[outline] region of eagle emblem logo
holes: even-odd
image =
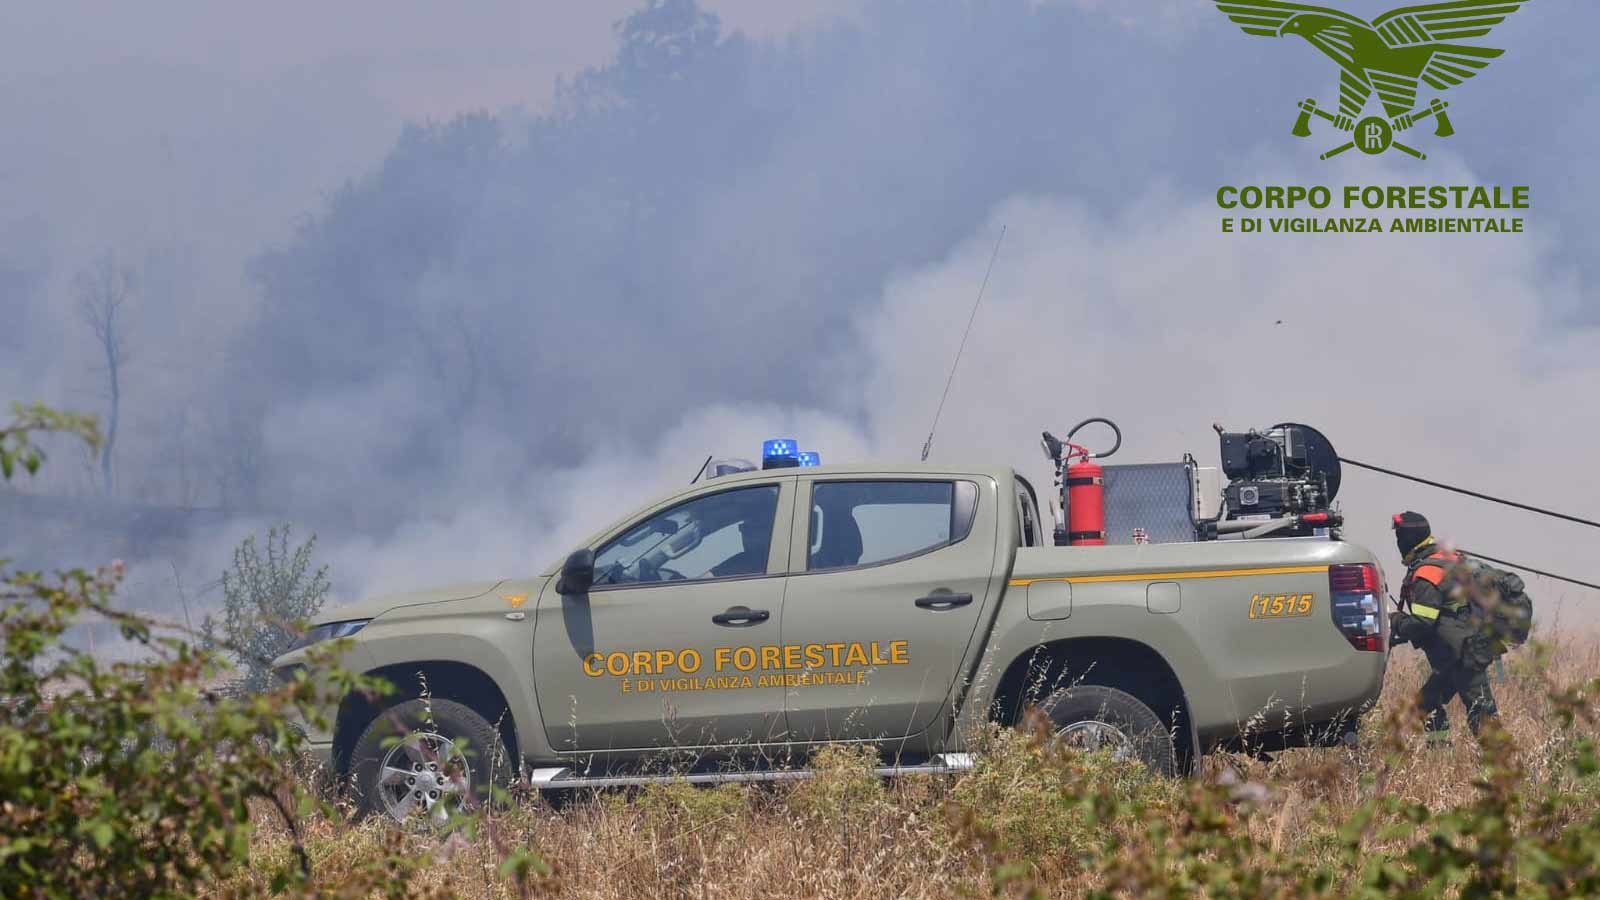
[[[1394,148],[1423,161],[1427,154],[1395,138],[1430,117],[1435,123],[1435,136],[1443,138],[1456,133],[1447,112],[1449,104],[1437,97],[1419,106],[1417,96],[1423,84],[1441,93],[1474,77],[1505,51],[1466,43],[1484,36],[1529,0],[1453,0],[1396,9],[1368,21],[1335,9],[1274,0],[1214,0],[1219,9],[1248,35],[1302,38],[1338,65],[1340,74],[1337,113],[1310,99],[1301,102],[1292,133],[1300,137],[1311,137],[1313,120],[1319,118],[1349,138],[1320,156],[1324,161],[1354,148],[1374,156]],[[1376,94],[1384,115],[1364,115],[1371,95]]]

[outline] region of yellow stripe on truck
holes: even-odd
[[[1053,576],[1013,579],[1008,582],[1009,586],[1016,587],[1042,582],[1064,582],[1075,584],[1142,581],[1153,580],[1158,581],[1196,579],[1327,573],[1330,566],[1324,565],[1220,570],[1195,570],[1176,572],[1147,572],[1107,575],[1069,576]]]

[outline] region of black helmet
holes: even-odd
[[[1431,526],[1424,516],[1415,512],[1407,511],[1393,516],[1393,528],[1395,532],[1397,548],[1403,557],[1408,554],[1431,536]]]

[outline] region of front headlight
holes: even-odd
[[[310,629],[299,636],[284,653],[291,652],[323,641],[348,637],[359,632],[371,619],[361,619],[321,624]]]

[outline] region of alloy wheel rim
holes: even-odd
[[[1067,725],[1057,730],[1056,734],[1066,745],[1085,752],[1109,751],[1113,759],[1120,762],[1132,760],[1136,757],[1132,740],[1123,730],[1107,722],[1099,720],[1084,720]]]
[[[380,766],[377,789],[386,811],[394,820],[404,822],[418,815],[437,826],[448,822],[453,808],[458,808],[469,794],[471,773],[464,755],[452,740],[433,732],[415,731],[386,753]]]

